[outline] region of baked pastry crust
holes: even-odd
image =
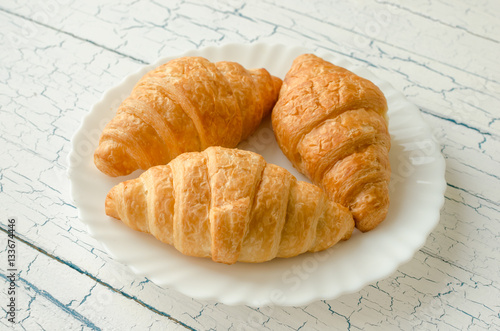
[[[184,153],[166,165],[152,167],[136,179],[123,182],[112,188],[107,196],[105,204],[106,214],[120,220],[133,229],[151,234],[161,241],[171,245],[184,254],[194,256],[211,258],[217,262],[231,264],[237,261],[248,262],[263,262],[278,257],[291,257],[309,251],[313,252],[327,249],[339,241],[350,237],[354,227],[354,221],[348,209],[329,200],[320,188],[312,184],[298,181],[285,169],[275,165],[266,163],[262,156],[253,152],[219,147],[210,147],[202,152]]]
[[[254,131],[259,125],[262,119],[270,112],[276,101],[282,83],[280,79],[271,75],[264,69],[247,70],[236,62],[219,62],[213,63],[202,57],[182,57],[168,62],[150,71],[136,84],[129,97],[124,100],[117,110],[115,117],[107,124],[100,138],[99,145],[94,154],[94,163],[100,171],[111,176],[120,176],[129,174],[138,169],[146,169],[155,165],[165,164],[183,152],[200,151],[210,146],[234,147]]]
[[[295,59],[283,82],[278,101],[273,109],[272,122],[276,138],[281,149],[296,168],[325,190],[330,199],[349,208],[353,214],[357,229],[368,231],[374,228],[385,219],[389,205],[389,193],[390,167],[388,155],[390,147],[390,139],[387,122],[387,102],[381,90],[371,82],[343,68],[334,65],[312,54],[303,54]]]

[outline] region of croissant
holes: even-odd
[[[182,154],[168,164],[152,167],[137,178],[123,182],[112,188],[108,194],[105,203],[106,214],[122,221],[132,229],[151,234],[164,243],[172,245],[183,254],[200,257],[211,257],[213,261],[229,264],[239,261],[246,262],[263,262],[278,257],[291,257],[309,251],[314,252],[327,249],[339,241],[350,237],[354,227],[352,216],[348,209],[330,201],[319,187],[305,182],[298,181],[285,169],[275,165],[266,163],[262,156],[253,152],[219,147],[209,147],[205,151]]]
[[[105,126],[99,141],[99,145],[94,154],[94,163],[99,170],[110,176],[120,176],[129,174],[138,169],[147,169],[152,166],[166,163],[184,152],[200,151],[210,146],[234,147],[252,133],[259,125],[261,121],[271,110],[277,99],[282,82],[279,78],[272,76],[264,69],[247,70],[238,63],[230,62],[221,62],[213,63],[202,57],[184,57],[172,60],[147,73],[134,87],[129,97],[124,100],[117,110],[115,117]]]
[[[377,86],[345,69],[334,65],[312,54],[303,54],[295,59],[284,80],[278,100],[272,112],[272,125],[278,143],[282,151],[297,169],[325,190],[330,199],[349,208],[353,214],[357,229],[364,231],[370,231],[385,219],[389,205],[389,193],[390,167],[388,155],[390,147],[390,138],[386,116],[387,104],[385,97]]]

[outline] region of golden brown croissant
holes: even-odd
[[[202,150],[210,146],[234,147],[256,129],[263,118],[270,112],[276,101],[282,83],[280,79],[271,75],[264,69],[247,70],[236,62],[221,62],[213,63],[202,57],[183,57],[168,62],[147,73],[136,85],[130,95],[119,107],[115,116],[104,129],[94,156],[94,162],[98,169],[110,176],[126,175],[138,169],[147,169],[153,165],[165,164],[177,156],[185,152]]]
[[[152,167],[138,178],[120,183],[109,191],[105,204],[106,214],[121,220],[133,229],[151,234],[161,241],[172,245],[181,252],[187,255],[202,257],[211,257],[214,261],[229,264],[239,261],[248,262],[262,262],[278,257],[290,257],[309,251],[313,252],[327,249],[339,241],[350,237],[354,226],[352,216],[348,209],[329,200],[320,188],[312,184],[298,181],[285,169],[275,165],[266,163],[262,156],[253,152],[219,147],[211,147],[202,152],[183,153],[167,165]]]
[[[387,104],[385,97],[377,86],[345,69],[334,65],[312,54],[305,54],[296,58],[284,80],[279,97],[272,114],[272,124],[279,145],[284,153],[296,168],[325,190],[328,196],[336,202],[348,207],[352,211],[358,230],[368,231],[374,228],[385,219],[389,204],[388,184],[390,179],[390,168],[388,154],[390,147],[390,137],[386,120]]]

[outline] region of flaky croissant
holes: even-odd
[[[263,118],[269,113],[276,102],[282,81],[271,75],[264,69],[247,70],[236,62],[221,62],[213,63],[202,57],[183,57],[168,62],[147,73],[135,86],[130,95],[119,107],[115,116],[104,129],[94,156],[94,162],[98,169],[110,176],[126,175],[138,169],[146,169],[155,165],[165,164],[183,152],[200,151],[210,146],[234,147],[256,129]]]
[[[385,219],[389,205],[388,185],[390,178],[390,167],[388,155],[390,147],[390,137],[386,118],[387,104],[385,97],[377,86],[345,69],[334,65],[312,54],[304,54],[295,59],[283,82],[279,98],[272,112],[272,125],[280,148],[297,169],[325,190],[328,196],[334,201],[348,207],[352,211],[358,230],[368,231],[374,228]]]
[[[152,167],[136,179],[123,182],[112,188],[108,194],[105,203],[106,214],[122,221],[133,229],[151,234],[164,243],[170,244],[186,255],[202,257],[211,257],[214,261],[229,264],[239,261],[248,262],[262,262],[278,257],[291,257],[309,251],[313,252],[327,249],[339,241],[350,237],[354,227],[352,216],[348,209],[329,200],[320,188],[312,184],[298,181],[285,169],[275,165],[266,163],[262,156],[248,151],[211,146],[204,151],[181,154],[167,165]]]

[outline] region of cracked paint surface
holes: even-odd
[[[45,329],[116,330],[122,329],[267,330],[371,330],[379,328],[411,330],[500,329],[500,271],[499,267],[500,207],[500,70],[496,54],[500,54],[499,25],[491,23],[499,6],[492,1],[470,8],[465,1],[416,2],[377,1],[369,4],[361,1],[331,3],[320,1],[245,1],[215,2],[175,0],[167,2],[78,2],[69,1],[39,2],[30,7],[4,0],[0,6],[0,70],[0,207],[10,215],[17,216],[19,276],[18,287],[19,327],[26,330]],[[159,58],[189,49],[232,42],[253,42],[258,41],[302,45],[315,50],[326,50],[346,57],[390,82],[418,106],[439,142],[447,164],[446,178],[448,186],[440,223],[414,258],[386,279],[367,286],[359,292],[301,307],[233,307],[209,301],[195,300],[133,274],[124,266],[114,261],[86,231],[69,196],[68,181],[65,172],[71,138],[82,118],[107,89],[138,68]],[[4,265],[0,261],[0,284],[5,288],[7,281]],[[5,239],[6,219],[0,219],[0,236]],[[5,256],[5,245],[1,245],[0,257]],[[5,293],[0,290],[0,301],[4,301]],[[0,326],[6,326],[6,319],[0,319]]]

